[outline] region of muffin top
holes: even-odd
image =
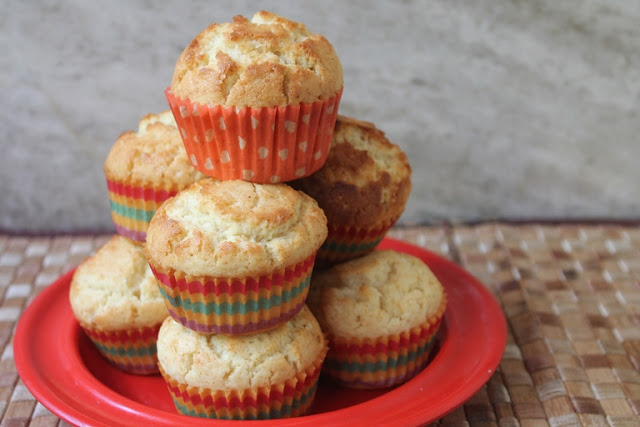
[[[388,140],[383,132],[370,123],[343,116],[338,116],[327,161],[321,169],[307,177],[296,181],[290,184],[303,191],[315,199],[326,214],[329,224],[346,226],[373,227],[389,221],[396,221],[403,212],[411,190],[411,169],[406,155],[399,147]]]
[[[235,278],[262,276],[303,261],[310,256],[320,247],[327,235],[326,218],[314,200],[284,184],[256,184],[239,180],[235,181],[202,180],[164,202],[154,215],[147,230],[146,249],[149,262],[156,268],[177,270],[192,276],[230,277]]]
[[[94,329],[109,331],[143,327],[151,327],[161,323],[168,313],[154,277],[145,257],[142,245],[116,234],[92,256],[88,258],[79,265],[72,279],[69,297],[74,316],[84,326]]]
[[[107,179],[111,180],[128,182],[134,185],[151,185],[164,188],[168,190],[177,191],[206,176],[196,170],[190,162],[171,111],[165,111],[159,114],[149,114],[142,118],[137,132],[128,131],[120,135],[111,149],[104,164],[104,171]]]
[[[367,338],[399,333],[420,325],[437,312],[444,296],[442,285],[427,266],[419,259],[407,254],[388,250],[373,252],[360,258],[337,265],[330,269],[313,274],[307,303],[315,315],[324,331],[333,336]]]
[[[235,16],[232,23],[212,24],[193,39],[177,60],[170,89],[177,96],[199,104],[257,108],[309,103],[330,98],[343,86],[343,76],[341,64],[330,42],[321,35],[313,34],[302,24],[291,21],[270,12],[260,11],[250,20],[242,16]]]
[[[165,372],[176,381],[192,386],[217,390],[242,389],[268,386],[286,381],[311,366],[320,356],[325,347],[324,339],[319,324],[306,306],[288,322],[272,330],[258,334],[229,336],[220,334],[206,335],[199,334],[182,326],[169,316],[160,328],[157,344],[159,362]]]

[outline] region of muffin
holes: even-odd
[[[149,226],[146,243],[146,254],[170,313],[181,324],[200,333],[240,334],[255,333],[273,328],[293,317],[302,307],[306,298],[316,252],[326,237],[326,217],[313,199],[283,184],[258,184],[237,180],[232,181],[202,180],[165,202],[156,212]]]
[[[193,165],[204,174],[225,180],[239,179],[260,183],[285,182],[308,175],[320,168],[326,159],[343,87],[343,76],[341,64],[330,42],[323,36],[310,32],[305,26],[269,12],[262,11],[255,14],[251,20],[238,15],[229,23],[213,23],[194,38],[178,58],[170,86],[165,92]]]
[[[342,385],[353,388],[382,388],[399,384],[412,378],[426,366],[435,336],[440,326],[446,307],[446,297],[442,286],[430,270],[421,260],[410,255],[393,251],[374,251],[366,256],[337,265],[327,270],[314,274],[307,303],[328,337],[330,349],[324,366],[326,374]]]
[[[277,328],[264,333],[244,336],[202,335],[183,327],[171,318],[166,319],[160,330],[158,341],[159,366],[178,412],[185,415],[222,419],[239,419],[244,420],[282,418],[303,415],[311,405],[315,395],[319,374],[328,347],[317,322],[306,306],[294,318]]]
[[[411,190],[411,169],[406,155],[399,147],[388,140],[383,132],[370,123],[342,116],[338,116],[329,156],[324,166],[317,172],[306,178],[293,182],[292,186],[303,191],[316,200],[327,216],[328,224],[328,237],[318,253],[318,264],[324,267],[364,255],[374,249],[403,212]]]
[[[158,331],[162,322],[168,315],[166,308],[153,275],[144,256],[142,245],[116,234],[92,256],[83,261],[77,268],[72,278],[69,295],[72,311],[82,328],[103,356],[114,365],[124,371],[137,374],[148,374],[157,373],[156,343]]]
[[[137,241],[144,241],[148,224],[155,211],[162,202],[196,181],[206,177],[191,166],[171,112],[166,111],[159,114],[150,114],[142,118],[137,132],[129,131],[121,134],[112,147],[104,164],[104,168],[109,194],[112,218],[118,233]]]

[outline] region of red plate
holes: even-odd
[[[443,416],[471,397],[491,376],[498,365],[506,345],[506,324],[501,308],[482,283],[452,262],[421,248],[388,238],[381,243],[380,248],[392,249],[419,257],[428,265],[443,284],[448,294],[448,306],[433,359],[423,371],[405,384],[389,389],[373,391],[362,391],[339,388],[328,381],[321,381],[311,415],[292,419],[248,422],[263,425],[290,426],[308,424],[327,425],[352,424],[356,419],[360,425],[399,423],[407,426],[427,423]],[[159,375],[145,377],[125,374],[105,362],[79,327],[72,313],[68,299],[68,292],[73,271],[69,271],[40,293],[25,311],[18,323],[14,340],[14,358],[19,373],[25,385],[42,404],[59,417],[73,424],[84,425],[152,425],[156,426],[229,425],[235,421],[206,420],[177,414],[165,385]]]

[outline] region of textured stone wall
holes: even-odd
[[[340,113],[373,122],[408,153],[414,170],[414,189],[402,223],[497,218],[640,218],[640,37],[640,8],[637,1],[586,0],[378,1],[232,1],[150,2],[122,0],[105,2],[69,1],[7,2],[0,17],[0,88],[4,97],[0,105],[0,229],[43,231],[111,228],[102,164],[119,133],[134,128],[142,115],[167,109],[163,91],[169,83],[175,61],[184,46],[211,21],[227,21],[237,14],[249,16],[261,7],[305,23],[312,30],[326,35],[340,54],[345,74],[345,89]]]

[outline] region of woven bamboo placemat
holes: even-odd
[[[426,227],[394,228],[389,235],[436,252],[460,264],[485,284],[500,302],[508,322],[508,342],[500,366],[487,384],[465,403],[432,425],[452,426],[640,426],[640,226],[601,224],[518,224],[490,223],[475,225],[442,225]],[[41,290],[100,247],[110,237],[85,235],[41,237],[0,235],[0,410],[2,426],[42,426],[67,425],[34,399],[19,378],[13,361],[12,340],[16,322],[25,307]]]

